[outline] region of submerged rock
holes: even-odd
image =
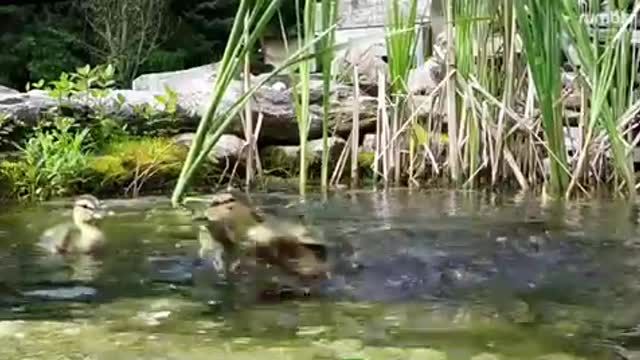
[[[35,290],[30,291],[26,291],[22,293],[24,296],[37,298],[49,300],[83,300],[92,298],[97,294],[97,290],[93,288],[80,286],[73,287],[65,288],[45,289]]]

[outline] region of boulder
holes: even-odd
[[[336,134],[347,139],[353,127],[354,98],[350,98],[333,105],[331,111],[331,128],[336,127]],[[375,132],[378,104],[377,98],[369,96],[364,96],[359,98],[358,110],[359,112],[359,124],[360,134]]]
[[[267,170],[275,170],[287,172],[290,175],[297,173],[299,166],[300,146],[268,146],[261,150],[261,159],[263,163],[263,167]],[[320,168],[322,159],[322,155],[323,143],[321,138],[307,142],[307,155],[308,163],[310,168]],[[346,145],[346,141],[338,137],[331,137],[328,139],[329,147],[329,169],[335,167],[340,156],[343,150]]]
[[[61,103],[41,90],[34,90],[24,93],[13,91],[0,91],[0,115],[5,115],[11,120],[23,122],[25,127],[34,127],[46,112],[59,105],[64,114],[80,119],[88,119],[90,115],[98,110],[108,116],[123,117],[133,130],[148,127],[158,127],[157,123],[150,123],[138,110],[143,106],[149,105],[161,114],[164,110],[164,105],[155,98],[166,94],[165,89],[169,88],[176,93],[178,100],[176,113],[171,116],[177,121],[171,124],[172,128],[177,126],[179,132],[194,132],[207,108],[213,91],[217,65],[207,65],[181,71],[143,75],[134,80],[132,90],[113,90],[104,98],[97,98],[84,94],[75,95]],[[295,145],[299,144],[298,127],[293,92],[298,90],[291,87],[285,75],[272,80],[273,84],[260,88],[249,101],[255,126],[262,117],[258,141],[261,146],[272,145]],[[342,135],[351,131],[351,120],[353,116],[353,87],[332,82],[330,95],[331,100],[330,128],[339,123],[338,134]],[[310,126],[308,138],[312,140],[322,138],[322,103],[324,95],[322,78],[316,73],[312,77],[310,92]],[[377,101],[374,97],[360,96],[360,126],[363,132],[375,125]],[[226,114],[243,93],[243,81],[234,79],[230,83],[217,109],[217,114]],[[244,138],[243,126],[239,116],[231,124],[226,132]],[[263,78],[264,74],[251,79],[254,84]]]
[[[227,161],[232,167],[238,159],[242,159],[241,154],[245,141],[237,136],[225,134],[221,136],[221,137],[208,155],[209,160],[214,163],[225,164]],[[195,133],[184,133],[174,137],[174,141],[178,144],[190,147],[195,136]]]
[[[16,90],[2,85],[0,85],[0,97],[2,97],[8,95],[15,95],[19,93],[20,92]]]
[[[279,75],[267,82],[266,86],[259,89],[249,101],[255,126],[260,115],[262,119],[258,141],[262,145],[295,145],[299,144],[298,129],[293,94],[297,90],[291,87],[291,82],[287,76]],[[134,81],[134,89],[158,92],[164,91],[166,85],[178,94],[180,106],[191,116],[199,119],[205,112],[213,92],[215,77],[215,71],[213,67],[209,66],[180,71],[174,74],[164,73],[143,75]],[[310,95],[311,107],[309,139],[316,139],[322,137],[322,118],[323,84],[321,79],[318,75],[314,75],[310,84]],[[352,96],[352,91],[350,87],[335,83],[331,84],[332,123],[346,110],[351,117],[351,108],[344,108],[341,104]],[[217,113],[222,114],[228,111],[243,93],[243,80],[232,80],[220,103]],[[239,136],[243,136],[242,123],[238,117],[226,131]],[[256,84],[270,74],[262,74],[256,77],[252,77],[252,83]],[[367,111],[371,112],[370,106]]]
[[[364,135],[362,143],[361,148],[360,150],[364,152],[375,152],[376,139],[376,135],[374,134],[368,134]]]
[[[368,94],[374,95],[377,91],[378,74],[383,72],[387,85],[389,82],[390,75],[388,65],[386,61],[386,47],[384,42],[351,47],[345,52],[343,57],[337,57],[338,70],[338,74],[341,79],[351,81],[353,74],[353,67],[357,65],[359,84]]]
[[[123,117],[129,122],[144,121],[144,117],[134,109],[149,104],[155,111],[164,112],[164,105],[157,101],[155,97],[164,93],[129,90],[112,90],[105,98],[98,98],[83,94],[77,94],[67,99],[60,101],[48,95],[47,91],[37,90],[32,90],[26,93],[19,93],[11,95],[0,96],[0,113],[11,119],[24,122],[26,126],[32,126],[38,123],[43,114],[58,106],[62,109],[65,114],[72,115],[78,118],[83,118],[94,112],[103,111],[106,116],[116,116]],[[197,126],[198,117],[191,114],[178,103],[176,115],[185,127],[193,127]]]
[[[214,63],[196,67],[184,70],[176,71],[152,73],[142,75],[133,80],[132,85],[132,90],[145,91],[153,91],[160,92],[164,91],[165,86],[170,88],[177,92],[182,93],[193,91],[211,91],[206,87],[211,87],[217,74],[218,64]]]
[[[446,65],[434,56],[426,61],[423,65],[415,69],[411,70],[408,81],[408,85],[410,93],[415,94],[428,94],[434,90],[445,77],[446,73]]]

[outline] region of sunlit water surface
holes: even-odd
[[[636,326],[640,323],[639,288],[640,241],[635,207],[622,202],[602,201],[567,205],[545,204],[534,198],[455,192],[411,192],[401,190],[384,193],[359,192],[330,195],[325,201],[314,194],[301,204],[295,195],[280,193],[252,194],[254,200],[266,209],[288,214],[302,213],[335,245],[348,243],[355,252],[349,255],[377,270],[344,280],[354,298],[323,296],[297,300],[241,302],[205,281],[194,281],[193,268],[198,246],[195,231],[186,212],[172,209],[166,198],[105,201],[115,214],[102,223],[110,242],[107,257],[99,261],[87,258],[65,261],[38,253],[34,244],[44,229],[71,217],[69,201],[0,209],[0,359],[343,359],[609,359],[638,356]],[[449,283],[431,283],[418,293],[394,284],[402,279],[436,275],[447,270]],[[424,263],[439,262],[429,273],[412,274],[408,259],[421,259]]]

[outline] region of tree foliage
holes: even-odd
[[[55,79],[63,71],[69,72],[85,64],[99,65],[109,58],[108,53],[113,57],[116,51],[105,51],[104,32],[106,25],[115,26],[117,20],[103,21],[101,26],[96,26],[100,21],[87,10],[87,4],[108,4],[115,2],[135,7],[142,3],[157,1],[166,4],[166,9],[156,21],[165,25],[162,38],[154,46],[144,41],[142,61],[136,65],[137,70],[124,77],[129,79],[143,73],[177,70],[200,65],[219,60],[226,44],[238,4],[238,0],[71,0],[52,3],[28,4],[17,6],[0,5],[0,48],[13,50],[0,53],[0,84],[23,90],[26,83],[43,79]],[[295,25],[294,1],[283,1],[281,13],[286,26]],[[280,33],[277,16],[270,26],[270,32],[276,35]],[[134,39],[127,38],[124,44],[141,44]]]

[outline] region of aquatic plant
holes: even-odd
[[[627,111],[637,107],[637,98],[632,91],[638,68],[630,64],[637,64],[637,53],[632,54],[630,28],[640,8],[638,4],[633,12],[626,17],[624,22],[611,22],[608,31],[595,33],[592,40],[588,25],[582,18],[577,3],[567,0],[557,3],[562,9],[562,28],[569,34],[568,38],[576,51],[579,68],[583,81],[584,91],[590,95],[590,109],[587,122],[584,126],[586,132],[570,186],[567,190],[567,196],[584,171],[589,155],[589,147],[593,146],[594,136],[599,133],[601,139],[606,138],[610,144],[613,160],[613,165],[616,177],[627,187],[627,195],[635,196],[635,179],[630,152],[633,147],[628,144],[624,137],[626,125],[622,122],[628,116]],[[633,1],[617,1],[612,4],[612,11],[620,14],[630,7]],[[600,1],[590,1],[587,7],[596,13],[600,10]]]
[[[308,167],[307,160],[307,143],[310,125],[311,125],[310,102],[310,75],[312,70],[313,58],[309,58],[302,61],[297,65],[298,69],[296,76],[297,80],[297,91],[293,91],[294,102],[296,111],[296,118],[298,126],[298,132],[301,152],[299,168],[299,193],[304,196],[306,188]],[[302,20],[297,16],[297,22],[298,48],[308,47],[313,41],[315,37],[315,8],[316,4],[315,0],[305,0]],[[303,51],[303,55],[309,55],[310,50]],[[300,8],[299,0],[296,0],[296,7]]]
[[[318,52],[309,54],[309,50],[332,29],[321,33],[315,39],[293,54],[270,74],[254,85],[234,102],[224,113],[217,112],[223,96],[231,81],[238,71],[240,62],[244,58],[244,54],[251,49],[261,35],[280,4],[279,0],[267,2],[259,0],[252,4],[247,0],[241,0],[222,61],[219,65],[218,72],[211,101],[199,124],[195,137],[175,188],[171,197],[173,206],[178,206],[181,199],[191,180],[213,147],[244,106],[247,100],[262,86],[285,69],[305,60],[318,56]],[[242,36],[241,31],[242,26],[251,24],[249,36]],[[248,22],[244,19],[249,14]]]
[[[71,193],[85,181],[88,173],[87,150],[86,140],[89,129],[74,133],[70,131],[72,119],[66,118],[57,118],[55,122],[55,128],[49,130],[41,129],[37,130],[35,136],[31,138],[21,150],[22,158],[16,161],[3,161],[0,165],[0,172],[9,182],[12,194],[21,199],[32,200],[44,200],[57,196],[63,196]]]
[[[400,123],[404,122],[408,90],[408,79],[410,71],[415,63],[416,37],[417,0],[408,1],[408,10],[403,9],[399,0],[388,1],[385,40],[389,67],[390,81],[390,90],[394,101],[393,109],[392,130],[393,138],[391,142],[393,155],[394,180],[397,186],[400,181],[400,148],[397,140],[400,130]]]
[[[555,0],[524,0],[514,2],[516,16],[520,35],[521,35],[532,80],[534,84],[542,116],[542,125],[550,158],[550,168],[549,189],[552,194],[556,195],[563,194],[569,184],[569,171],[563,129],[562,108],[555,102],[560,98],[562,86],[561,76],[561,53],[562,49],[559,35],[561,30],[560,13],[560,2]]]
[[[333,62],[335,54],[333,48],[335,45],[335,28],[337,21],[337,15],[339,7],[339,0],[321,0],[321,12],[320,31],[329,31],[327,35],[320,40],[318,46],[322,54],[319,62],[321,66],[323,85],[323,107],[322,130],[323,148],[321,174],[321,190],[326,191],[328,186],[329,174],[329,150],[328,141],[329,127],[330,105],[330,98]]]

